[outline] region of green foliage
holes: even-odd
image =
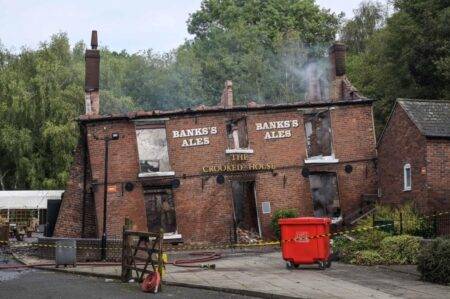
[[[420,250],[421,244],[421,238],[413,236],[405,235],[401,235],[397,236],[390,236],[385,238],[381,241],[379,253],[384,257],[386,264],[413,264],[417,263],[417,258]]]
[[[0,184],[2,189],[52,188],[63,188],[68,177],[68,170],[72,160],[72,153],[77,141],[77,132],[76,125],[73,120],[81,113],[83,102],[83,61],[75,58],[70,48],[66,34],[58,34],[53,36],[49,43],[43,43],[38,50],[33,51],[25,49],[18,55],[13,55],[6,50],[0,48],[1,56],[3,60],[0,64],[0,157]]]
[[[342,237],[333,239],[333,250],[339,257],[341,261],[361,265],[386,264],[416,264],[421,244],[421,238],[407,235],[394,236],[390,236],[386,233],[374,230],[374,231],[362,233],[356,236],[354,242]]]
[[[341,31],[341,40],[347,45],[348,49],[351,53],[360,53],[365,50],[369,39],[375,32],[383,27],[387,17],[386,8],[379,2],[368,1],[366,2],[361,2],[358,9],[354,10],[354,15],[353,19],[347,21],[344,25]]]
[[[294,209],[279,209],[274,212],[274,213],[272,217],[270,225],[277,239],[281,239],[280,232],[280,226],[279,228],[278,220],[284,218],[293,218],[298,217],[298,212]]]
[[[367,230],[357,233],[354,237],[354,241],[350,241],[350,240],[344,237],[338,237],[333,239],[333,250],[339,257],[341,261],[353,263],[352,261],[355,259],[357,253],[363,251],[375,251],[379,250],[381,242],[388,234],[384,232],[376,230]]]
[[[421,279],[427,281],[438,283],[446,284],[450,284],[450,239],[436,238],[429,244],[422,249],[418,257],[418,270],[421,274]]]
[[[232,1],[206,0],[202,2],[201,9],[193,14],[188,22],[188,31],[195,36],[194,40],[185,45],[184,49],[192,53],[192,57],[196,62],[202,93],[208,104],[219,97],[226,79],[234,80],[234,95],[238,103],[245,103],[251,99],[262,102],[286,102],[300,100],[304,95],[304,91],[302,69],[309,51],[318,55],[323,54],[325,47],[334,39],[341,17],[321,9],[312,0],[274,0],[264,1],[260,0],[248,1],[230,0]]]
[[[355,252],[350,262],[350,263],[358,265],[364,265],[369,266],[383,264],[385,260],[377,251],[373,250],[363,250]]]
[[[375,220],[394,220],[394,230],[396,233],[400,233],[402,224],[402,233],[405,234],[426,237],[430,237],[432,234],[432,229],[431,222],[422,216],[414,207],[413,202],[407,202],[398,207],[394,206],[378,204],[375,207]],[[363,227],[372,226],[373,219],[372,217],[368,217],[359,222],[358,227]]]
[[[450,77],[450,51],[448,21],[450,14],[450,7],[447,0],[393,0],[395,11],[386,21],[386,26],[374,32],[367,40],[364,52],[348,56],[349,65],[348,74],[353,84],[367,97],[378,100],[375,104],[375,115],[377,132],[380,133],[388,117],[396,98],[417,98],[450,100],[450,85],[448,84]]]

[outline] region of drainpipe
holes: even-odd
[[[87,129],[85,124],[82,125],[83,143],[83,165],[84,163],[83,172],[83,185],[82,206],[82,222],[81,237],[85,239],[85,224],[86,218],[85,220],[86,208],[86,196],[87,174],[87,169],[88,165],[87,160],[88,157],[87,152]]]

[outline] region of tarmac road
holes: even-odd
[[[35,299],[44,298],[62,298],[66,299],[75,298],[81,298],[85,299],[96,298],[153,298],[157,299],[162,298],[217,298],[248,299],[253,297],[244,296],[207,290],[170,286],[163,286],[163,292],[156,294],[150,294],[141,292],[137,283],[122,283],[118,281],[105,280],[104,278],[98,278],[36,270],[14,271],[10,271],[6,272],[2,270],[0,273],[0,298],[6,298],[11,299],[18,298],[22,299],[31,298]]]

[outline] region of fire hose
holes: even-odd
[[[211,252],[193,252],[195,253],[190,253],[191,256],[200,256],[202,257],[191,259],[179,259],[172,262],[168,262],[167,264],[171,264],[178,267],[202,268],[205,269],[215,269],[215,264],[202,264],[205,262],[206,262],[219,259],[223,256],[219,253]],[[192,265],[190,264],[195,264],[196,265]],[[199,263],[203,263],[201,264],[197,264]]]
[[[204,268],[214,269],[216,264],[197,264],[219,259],[223,256],[219,253],[211,252],[196,252],[194,253],[190,253],[191,256],[200,256],[202,257],[191,259],[179,259],[172,262],[168,262],[165,264],[170,264],[179,267]],[[6,265],[0,266],[0,270],[7,269],[14,269],[27,268],[40,267],[55,266],[55,263],[40,263],[38,264],[27,264],[29,265],[22,264]],[[111,266],[122,265],[118,262],[82,262],[76,264],[80,266],[86,265],[102,267],[100,266]]]

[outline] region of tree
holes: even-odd
[[[370,37],[378,30],[384,26],[387,16],[388,5],[384,6],[379,2],[366,1],[368,2],[361,2],[358,9],[354,9],[354,15],[353,19],[346,21],[341,31],[341,39],[347,46],[349,51],[353,53],[362,53],[366,48],[367,43]]]
[[[2,189],[51,188],[63,188],[68,177],[68,170],[72,160],[72,152],[77,140],[77,132],[74,120],[82,111],[83,99],[83,64],[74,62],[66,34],[53,35],[50,43],[43,43],[37,51],[23,49],[19,55],[13,55],[4,50],[0,56],[7,61],[1,64],[0,79],[0,154],[2,158],[0,162],[0,180]]]
[[[216,102],[223,88],[224,81],[230,79],[234,81],[234,94],[238,102],[242,103],[251,99],[263,102],[282,102],[298,100],[302,98],[304,90],[292,82],[301,80],[297,73],[303,66],[295,64],[295,68],[285,63],[293,57],[304,57],[308,50],[324,49],[334,39],[341,17],[320,8],[311,0],[256,0],[248,1],[232,0],[228,1],[212,0],[204,0],[200,10],[192,14],[188,22],[188,31],[196,37],[185,46],[194,53],[196,60],[200,62],[200,77],[201,87],[207,103]],[[306,60],[300,59],[297,63],[302,64]]]
[[[395,12],[387,19],[385,27],[375,32],[369,39],[364,52],[349,57],[348,74],[353,83],[367,96],[377,100],[375,107],[375,115],[378,134],[384,125],[396,98],[417,98],[450,100],[450,87],[448,83],[450,78],[450,33],[449,29],[450,11],[450,3],[446,0],[394,0]]]

